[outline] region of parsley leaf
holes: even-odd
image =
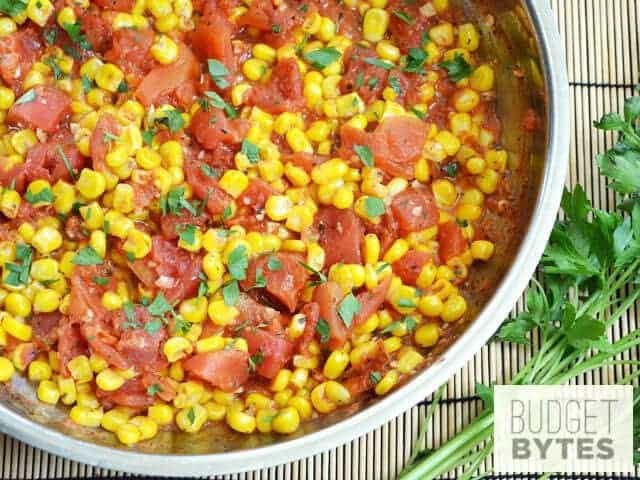
[[[381,381],[382,377],[381,373],[376,371],[372,371],[371,373],[370,371],[369,378],[370,382],[374,385],[376,385]]]
[[[207,164],[202,164],[200,167],[201,171],[208,177],[213,178],[219,178],[220,176],[220,172],[216,169]]]
[[[230,306],[235,306],[238,301],[240,292],[238,282],[237,280],[232,280],[222,287],[222,292],[223,298],[225,305]]]
[[[280,33],[281,29],[280,25],[276,24],[273,24],[271,29],[272,31],[272,33],[276,34]]]
[[[424,73],[424,64],[428,57],[425,51],[421,48],[410,48],[407,56],[404,71],[410,73]]]
[[[243,139],[241,146],[241,153],[245,155],[251,164],[256,165],[260,160],[260,150],[258,146],[247,139]]]
[[[59,80],[63,78],[64,74],[61,69],[57,61],[54,57],[48,57],[42,62],[51,68],[53,72],[53,75],[55,80]]]
[[[211,105],[215,107],[223,110],[227,116],[232,119],[237,117],[238,115],[237,111],[221,97],[216,92],[210,91],[205,92],[205,97]]]
[[[470,76],[474,68],[467,62],[462,54],[456,53],[453,59],[441,62],[439,66],[447,70],[449,78],[452,82],[457,82]]]
[[[109,279],[104,277],[98,276],[94,276],[92,279],[93,282],[97,285],[101,286],[105,286],[109,284]]]
[[[364,62],[379,68],[382,68],[386,70],[391,70],[394,66],[394,64],[385,60],[383,60],[373,57],[369,57],[363,59]],[[376,78],[376,82],[377,84],[377,80]]]
[[[258,366],[262,364],[264,361],[264,354],[260,351],[259,351],[254,354],[250,356],[248,360],[249,364],[249,371],[254,372]]]
[[[145,144],[149,146],[151,146],[153,143],[154,138],[156,134],[155,130],[151,129],[143,131],[142,134],[142,138]]]
[[[388,80],[389,85],[396,94],[401,95],[402,93],[402,88],[400,84],[399,78],[396,76],[390,76]]]
[[[151,320],[145,324],[144,329],[148,334],[153,335],[161,330],[163,326],[163,323],[161,319],[157,318]]]
[[[37,97],[37,92],[33,89],[31,89],[26,92],[13,103],[18,104],[22,104],[29,103],[35,101]]]
[[[255,274],[255,282],[252,288],[265,288],[267,285],[267,281],[263,271],[261,268],[257,268]]]
[[[402,11],[394,10],[392,14],[401,20],[408,25],[413,25],[414,21],[412,17],[406,13]]]
[[[192,425],[194,424],[195,420],[195,412],[193,408],[191,406],[187,412],[187,418]]]
[[[192,324],[183,319],[180,315],[174,317],[174,333],[186,334],[190,331]]]
[[[81,81],[83,89],[83,91],[85,94],[89,92],[92,88],[92,82],[87,76],[83,74],[81,77]]]
[[[320,337],[320,342],[324,344],[328,342],[330,338],[331,333],[329,324],[326,320],[321,318],[318,321],[316,325],[316,331]]]
[[[343,321],[346,327],[350,327],[352,323],[353,319],[361,310],[361,305],[358,299],[350,291],[338,305],[337,310],[339,315]]]
[[[452,162],[442,166],[441,169],[445,174],[448,177],[453,178],[457,176],[459,170],[459,166],[457,162]]]
[[[140,323],[136,320],[135,315],[135,309],[134,304],[130,301],[126,301],[123,305],[123,310],[125,315],[126,321],[122,323],[122,328],[126,330],[127,329],[133,329],[140,328]]]
[[[82,25],[79,19],[74,23],[64,23],[62,26],[69,36],[72,42],[76,43],[81,49],[86,50],[92,50],[92,46],[88,41],[86,35],[82,31]]]
[[[180,241],[184,242],[184,244],[190,245],[194,245],[196,240],[196,235],[197,227],[193,225],[189,224],[185,224],[178,228],[179,237]]]
[[[103,260],[97,252],[90,246],[86,246],[77,252],[72,261],[73,264],[85,266],[98,265],[103,263]]]
[[[179,215],[181,209],[184,209],[196,217],[197,211],[195,207],[184,197],[185,193],[185,187],[176,187],[169,191],[166,197],[161,197],[161,209],[163,214],[172,213],[170,214]]]
[[[267,268],[271,271],[278,271],[282,270],[283,266],[282,262],[276,256],[272,255],[268,257],[267,264]]]
[[[304,54],[304,58],[314,67],[318,69],[323,69],[337,61],[341,56],[341,52],[334,47],[327,47],[308,52]]]
[[[363,163],[365,165],[368,167],[374,167],[374,158],[371,149],[367,146],[356,145],[353,147],[355,152]]]
[[[358,90],[364,83],[364,76],[362,72],[358,72],[356,75],[356,78],[354,84],[354,89]]]
[[[318,277],[318,280],[314,281],[310,284],[315,285],[321,284],[327,282],[327,277],[322,272],[303,262],[299,262],[299,264],[314,275]]]
[[[158,393],[161,393],[163,390],[160,384],[154,383],[147,388],[147,394],[152,397]]]
[[[420,120],[425,120],[427,116],[427,114],[426,113],[421,111],[414,107],[412,107],[411,110],[412,113],[416,115]]]
[[[404,316],[401,320],[393,322],[386,326],[381,332],[382,334],[389,333],[393,333],[397,329],[404,327],[407,332],[412,332],[417,327],[417,323],[414,317],[410,316]]]
[[[184,127],[185,123],[184,119],[181,112],[176,109],[170,109],[163,113],[165,114],[162,117],[156,118],[155,122],[164,125],[168,128],[171,133],[175,133],[179,131]]]
[[[30,271],[33,258],[33,248],[27,244],[18,243],[16,246],[16,260],[22,262],[19,264],[9,262],[5,263],[4,268],[9,272],[4,280],[6,284],[13,286],[28,285]]]
[[[232,278],[236,280],[244,280],[246,277],[246,271],[248,267],[248,257],[246,247],[243,245],[239,245],[229,254],[227,268]]]
[[[0,11],[12,17],[20,15],[27,7],[27,2],[22,0],[0,0]]]
[[[173,308],[166,299],[162,292],[158,293],[153,301],[147,308],[150,314],[154,316],[164,316],[168,312],[172,311]]]
[[[386,208],[384,202],[380,199],[376,197],[368,196],[365,200],[365,207],[368,217],[377,217],[382,215],[386,212]]]
[[[32,204],[45,203],[51,203],[54,201],[55,197],[51,188],[47,187],[34,194],[31,190],[27,190],[24,197],[26,201]]]
[[[224,89],[228,87],[229,85],[227,78],[230,74],[229,70],[226,67],[223,63],[217,60],[213,59],[208,59],[208,71],[214,82],[219,88]]]
[[[71,163],[62,146],[58,145],[56,149],[58,154],[62,160],[70,176],[74,181],[78,179],[77,173],[74,169]]]

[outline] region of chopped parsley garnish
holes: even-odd
[[[282,270],[283,266],[282,262],[275,256],[274,257],[273,255],[268,258],[267,263],[267,268],[271,271],[278,271]]]
[[[120,93],[126,93],[129,91],[129,87],[127,82],[124,80],[123,80],[118,84],[117,88],[117,92]]]
[[[220,176],[220,171],[214,168],[207,164],[202,164],[200,167],[201,171],[208,177],[213,178],[219,178]]]
[[[160,384],[154,383],[147,388],[147,393],[149,396],[153,396],[157,394],[157,393],[161,393],[163,390]]]
[[[390,267],[390,264],[386,262],[383,262],[377,267],[376,272],[378,274],[383,272],[386,268]]]
[[[404,71],[410,73],[424,73],[424,64],[427,59],[427,55],[425,51],[421,48],[410,48],[407,56]]]
[[[345,326],[350,327],[354,318],[361,310],[361,305],[358,299],[350,292],[338,305],[337,311],[343,322]]]
[[[9,262],[5,263],[5,269],[9,271],[5,279],[5,283],[12,286],[27,285],[29,279],[29,275],[33,258],[33,250],[31,246],[20,243],[16,244],[16,260],[22,263],[18,264]]]
[[[126,301],[123,305],[123,310],[126,320],[122,325],[122,329],[129,329],[140,328],[141,325],[137,321],[135,317],[135,309],[134,304],[130,301]]]
[[[381,372],[373,371],[371,373],[370,371],[369,378],[370,382],[374,385],[376,385],[381,381],[382,377],[383,376],[379,373]]]
[[[90,246],[86,246],[78,251],[74,257],[72,261],[73,264],[84,266],[98,265],[103,263],[103,260],[97,252]]]
[[[439,66],[447,70],[449,78],[452,82],[457,82],[470,76],[474,68],[467,62],[462,54],[456,53],[453,59],[441,62]]]
[[[58,145],[56,150],[58,154],[61,158],[72,180],[77,180],[77,173],[74,169],[71,163],[62,146]]]
[[[104,286],[108,285],[109,281],[109,279],[104,277],[98,276],[94,276],[92,279],[92,280],[95,284],[100,286]]]
[[[355,145],[353,149],[365,166],[369,167],[374,167],[374,158],[371,149],[367,146]]]
[[[426,119],[427,115],[426,113],[421,111],[414,107],[412,107],[411,110],[412,113],[416,115],[419,119],[423,120]]]
[[[155,130],[151,129],[143,131],[142,134],[142,138],[144,142],[146,145],[151,146],[153,142],[154,138],[156,134]]]
[[[395,76],[390,76],[388,80],[389,85],[394,91],[397,95],[401,95],[402,93],[402,88],[400,84],[399,78]]]
[[[224,223],[227,220],[232,217],[233,213],[233,210],[231,206],[229,205],[228,205],[224,207],[221,217],[221,221]]]
[[[218,94],[212,91],[206,91],[205,94],[205,100],[211,105],[216,108],[222,109],[228,117],[232,119],[237,117],[238,115],[237,111],[229,104]]]
[[[448,177],[452,178],[457,176],[459,170],[459,166],[457,162],[452,162],[442,166],[441,169],[445,174]]]
[[[265,288],[267,285],[267,281],[263,271],[261,268],[257,268],[255,274],[255,282],[252,288]]]
[[[47,45],[53,45],[55,42],[58,34],[58,30],[56,26],[51,27],[53,28],[44,29],[43,32],[43,36]]]
[[[162,320],[158,318],[154,318],[145,324],[144,328],[145,332],[151,335],[157,333],[162,329],[163,325],[163,324]]]
[[[92,88],[92,83],[90,79],[85,75],[81,75],[81,81],[83,89],[83,91],[85,94],[89,92]]]
[[[356,90],[360,88],[364,83],[364,76],[362,72],[358,72],[356,75],[354,86],[354,87]]]
[[[314,67],[318,69],[323,69],[337,61],[341,56],[341,52],[334,47],[327,47],[325,48],[317,49],[304,54],[304,58]]]
[[[248,360],[249,364],[249,371],[254,372],[258,366],[262,364],[264,361],[264,354],[260,351],[259,351],[254,354],[250,356]]]
[[[382,199],[376,197],[368,196],[365,200],[365,207],[368,217],[375,217],[383,215],[386,211],[385,205]]]
[[[34,194],[31,190],[27,190],[24,196],[25,200],[31,204],[46,203],[51,203],[54,201],[55,197],[51,188],[47,187]]]
[[[190,202],[184,197],[185,193],[185,187],[176,187],[169,191],[166,197],[161,198],[160,204],[163,215],[168,213],[178,215],[181,209],[185,209],[194,216],[197,215],[197,210],[191,202]]]
[[[192,324],[183,319],[180,315],[174,317],[174,333],[186,334],[190,331]]]
[[[187,412],[187,418],[192,425],[194,424],[195,420],[195,412],[193,408],[191,406]]]
[[[368,85],[370,89],[375,89],[377,86],[379,82],[379,81],[377,77],[371,77],[367,82]]]
[[[237,280],[232,280],[222,287],[222,294],[225,305],[230,306],[235,306],[238,301],[240,292],[238,282]]]
[[[280,25],[276,24],[273,24],[271,29],[272,31],[272,33],[276,34],[280,33],[281,29]]]
[[[402,308],[415,308],[416,306],[415,302],[413,300],[405,298],[401,298],[403,299],[398,300],[397,305]]]
[[[416,329],[417,323],[414,317],[410,316],[404,316],[401,320],[391,323],[384,328],[380,333],[393,333],[396,329],[404,327],[407,332],[411,332]]]
[[[408,25],[413,25],[414,21],[412,17],[406,13],[402,11],[394,10],[392,14],[401,20]]]
[[[51,68],[53,72],[53,75],[55,80],[59,80],[63,78],[64,74],[61,69],[57,61],[54,57],[48,57],[42,62]]]
[[[170,109],[164,112],[164,116],[156,119],[155,122],[159,124],[164,125],[168,128],[171,133],[175,133],[181,130],[185,126],[185,121],[180,111],[176,109]]]
[[[76,22],[72,24],[68,23],[63,24],[62,26],[69,36],[70,39],[75,43],[83,50],[92,50],[92,46],[88,41],[86,35],[82,31],[82,25],[80,20],[76,20]]]
[[[188,245],[194,245],[196,240],[196,233],[197,227],[193,225],[189,224],[185,224],[178,228],[179,237],[180,241],[181,241]]]
[[[244,280],[246,277],[246,271],[248,267],[248,259],[247,250],[244,245],[239,245],[229,254],[227,268],[232,278],[236,280]]]
[[[208,59],[208,71],[214,82],[219,88],[223,89],[229,87],[229,82],[227,78],[230,74],[229,70],[226,67],[223,63],[217,60],[213,59]]]
[[[0,11],[10,16],[14,17],[20,15],[27,7],[27,2],[22,0],[0,0]]]
[[[35,101],[37,97],[37,93],[33,88],[25,93],[15,101],[15,104],[20,104],[29,103]]]
[[[379,68],[382,68],[386,70],[391,70],[394,66],[394,64],[385,60],[373,57],[368,57],[363,59],[364,62]]]
[[[306,13],[308,10],[308,4],[304,3],[300,5],[298,9],[301,12]]]
[[[321,318],[316,325],[316,332],[319,334],[321,343],[326,343],[329,341],[331,332],[329,324],[326,320]]]
[[[303,262],[299,262],[300,265],[304,267],[307,271],[311,272],[313,275],[317,276],[317,280],[313,280],[315,281],[311,282],[312,285],[318,285],[327,282],[327,277],[322,272]]]
[[[260,150],[258,146],[247,139],[243,139],[241,146],[241,151],[247,158],[251,164],[257,164],[260,160]]]
[[[173,310],[173,307],[169,303],[161,292],[157,294],[157,295],[151,304],[147,308],[150,314],[154,316],[162,317],[167,313]]]

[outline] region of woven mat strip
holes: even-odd
[[[625,97],[631,94],[640,77],[640,0],[551,0],[566,47],[572,106],[572,139],[569,184],[581,183],[598,207],[612,208],[616,200],[598,175],[592,158],[612,143],[612,136],[595,131],[590,123],[606,112],[620,110]],[[220,477],[226,480],[301,480],[305,479],[360,480],[383,480],[396,478],[409,456],[429,399],[428,399],[367,435],[327,452],[269,469]],[[443,403],[436,412],[427,436],[427,445],[434,448],[462,429],[479,411],[481,404],[475,396],[475,383],[503,383],[513,376],[531,355],[530,348],[492,343],[483,348],[466,366],[449,380]],[[125,478],[123,473],[100,469],[70,461],[30,447],[12,438],[0,434],[0,478],[28,480],[34,479]],[[583,375],[579,383],[613,383],[628,372],[628,367],[613,367]],[[613,337],[618,338],[638,327],[638,313],[635,309],[612,330]],[[606,476],[557,476],[563,479],[604,479]],[[538,477],[522,475],[493,477],[497,479],[527,479]],[[640,358],[638,351],[626,358]],[[522,307],[522,298],[514,310]],[[485,468],[492,468],[489,461]]]

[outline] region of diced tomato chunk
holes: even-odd
[[[326,206],[320,208],[315,217],[314,229],[319,233],[319,242],[325,252],[325,265],[328,267],[336,263],[361,263],[361,247],[364,237],[364,230],[361,222],[353,210],[349,209],[344,210],[336,208],[332,206]]]
[[[219,143],[232,144],[239,144],[249,131],[249,125],[247,121],[243,119],[228,119],[220,109],[212,108],[208,110],[200,109],[192,118],[190,126],[191,131],[200,145],[207,149],[215,149]]]
[[[160,221],[162,236],[168,240],[174,240],[179,237],[180,229],[186,225],[193,225],[201,228],[205,227],[208,217],[204,212],[200,215],[195,215],[185,210],[181,210],[179,214],[172,214],[168,213],[161,216]]]
[[[375,314],[384,302],[391,282],[391,277],[387,276],[371,291],[366,291],[357,295],[357,299],[360,305],[360,311],[353,319],[353,325],[356,326],[367,321],[373,314]]]
[[[21,91],[22,81],[30,70],[33,64],[40,55],[43,46],[38,32],[34,28],[28,27],[0,38],[0,75],[3,81],[17,93]]]
[[[67,367],[69,361],[79,355],[88,353],[88,346],[86,340],[82,337],[78,323],[72,320],[68,317],[62,317],[57,334],[58,340],[57,345],[58,359],[60,364],[60,368],[63,375],[68,376],[69,374]]]
[[[219,215],[223,213],[226,206],[229,205],[232,199],[225,191],[221,189],[216,178],[208,176],[206,172],[206,163],[195,160],[187,160],[184,167],[187,181],[193,189],[195,196],[202,200],[207,200],[207,210],[213,215]]]
[[[441,262],[446,263],[452,258],[460,255],[466,250],[468,246],[467,242],[462,233],[462,230],[456,222],[447,222],[438,226],[439,257]]]
[[[114,313],[112,320],[114,327],[120,331],[120,337],[115,348],[137,372],[151,371],[159,371],[168,364],[160,352],[161,343],[167,338],[166,329],[162,326],[154,333],[150,333],[145,327],[150,322],[154,321],[148,309],[141,306],[134,306],[134,326],[127,325],[132,321],[126,318],[123,310],[119,310]]]
[[[7,118],[7,123],[25,127],[38,128],[48,133],[53,133],[57,130],[65,116],[70,112],[71,98],[64,92],[56,88],[43,85],[38,85],[21,97],[22,100],[13,104],[8,113]]]
[[[305,304],[302,308],[301,311],[305,318],[305,323],[304,330],[297,342],[299,351],[305,353],[309,344],[314,338],[316,335],[316,330],[319,319],[320,310],[318,304],[314,302]]]
[[[135,0],[94,0],[93,3],[104,9],[120,11],[121,12],[130,12],[135,4]]]
[[[278,114],[287,111],[295,111],[304,108],[305,103],[302,90],[302,78],[296,60],[292,58],[288,58],[279,61],[273,69],[270,78],[269,83],[265,85],[254,85],[247,97],[247,103],[250,105],[255,105],[268,112],[274,114]]]
[[[117,65],[127,73],[131,74],[136,81],[135,83],[151,69],[155,63],[149,52],[154,40],[154,31],[150,28],[135,29],[127,28],[123,28],[113,31],[112,48],[104,54],[106,60]]]
[[[233,29],[231,24],[221,12],[217,10],[212,10],[210,14],[200,20],[197,24],[191,38],[192,46],[196,54],[201,60],[216,59],[225,65],[231,74],[235,73],[237,66],[232,44]]]
[[[276,8],[271,0],[257,0],[252,2],[247,12],[235,21],[239,25],[253,27],[261,32],[265,43],[278,47],[290,40],[294,29],[304,21],[304,13],[298,8],[292,8],[286,3],[282,3]],[[277,25],[277,29],[273,28]]]
[[[95,8],[90,8],[81,15],[80,20],[88,41],[91,46],[93,51],[98,52],[104,52],[110,48],[111,44],[111,40],[113,33],[111,26],[101,15],[99,10]]]
[[[397,176],[409,179],[413,178],[415,164],[420,157],[427,137],[427,124],[419,119],[411,117],[394,116],[383,120],[378,126],[375,131],[374,153],[376,165],[391,176]]]
[[[106,113],[101,115],[90,138],[90,147],[93,164],[93,169],[97,171],[104,171],[106,168],[105,157],[108,152],[111,144],[108,138],[112,135],[116,137],[120,135],[121,128],[116,118],[110,114]]]
[[[103,405],[110,407],[115,405],[137,409],[148,407],[154,403],[154,398],[148,395],[147,389],[144,385],[141,378],[137,377],[126,381],[118,390],[108,392],[96,387],[96,396]]]
[[[241,293],[236,307],[239,313],[236,323],[239,325],[247,324],[253,326],[259,326],[268,330],[274,333],[281,333],[282,329],[282,323],[283,315],[278,311],[273,308],[267,306],[260,303],[245,293]]]
[[[319,316],[326,321],[329,326],[330,334],[329,346],[332,350],[341,348],[347,340],[348,330],[343,321],[338,314],[337,307],[344,297],[341,287],[335,282],[329,281],[315,287],[313,299],[319,306]]]
[[[410,250],[397,261],[393,263],[393,271],[402,279],[405,284],[415,285],[422,269],[433,258],[431,254],[423,251],[415,250]]]
[[[189,47],[179,41],[179,49],[178,58],[172,63],[168,65],[164,65],[153,68],[142,80],[137,87],[135,94],[137,99],[145,106],[147,107],[155,103],[160,97],[171,93],[183,85],[194,81],[199,72],[199,65],[197,59]]]
[[[245,328],[241,334],[247,342],[250,355],[256,355],[259,360],[255,362],[257,374],[269,379],[274,378],[281,369],[289,362],[293,355],[294,349],[294,344],[288,340],[281,334],[275,334],[262,329],[252,328]]]
[[[404,191],[394,197],[391,204],[391,211],[398,225],[401,235],[406,235],[409,233],[419,231],[436,225],[439,217],[438,209],[430,193],[425,190],[419,190],[411,188]]]
[[[357,45],[349,50],[345,55],[345,73],[340,82],[340,89],[343,94],[357,92],[364,102],[368,104],[380,97],[382,90],[387,86],[388,70],[368,63],[368,60],[374,60],[378,58],[377,54],[371,49],[361,47]]]
[[[265,254],[251,260],[247,272],[247,278],[240,283],[245,290],[254,287],[260,278],[264,278],[266,284],[265,289],[269,294],[291,312],[295,310],[300,294],[304,288],[309,274],[301,264],[304,259],[300,254],[283,252],[281,253]]]
[[[197,354],[183,361],[182,365],[185,371],[204,381],[208,382],[211,386],[220,388],[225,391],[233,391],[242,386],[249,379],[249,354],[243,351],[232,349]]]
[[[41,313],[32,315],[27,322],[33,328],[33,341],[40,349],[47,350],[53,346],[58,338],[58,328],[62,318],[61,312],[56,311],[51,313]]]

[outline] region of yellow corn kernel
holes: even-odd
[[[232,408],[227,411],[226,418],[227,423],[232,429],[241,433],[251,433],[255,430],[256,426],[256,421],[255,417],[236,408]]]
[[[2,319],[2,327],[4,331],[13,337],[24,342],[28,342],[32,337],[32,327],[19,320],[8,313],[3,312]]]
[[[142,439],[142,435],[138,427],[132,424],[128,423],[124,423],[118,427],[115,433],[119,441],[123,444],[128,446],[137,443]]]
[[[287,142],[291,148],[295,152],[302,152],[313,153],[313,148],[311,144],[303,131],[297,128],[293,128],[286,132],[286,138]]]
[[[15,22],[12,18],[4,17],[0,19],[0,37],[4,37],[9,35],[17,31],[17,27]]]
[[[314,214],[313,208],[308,205],[296,205],[291,210],[286,221],[286,226],[288,229],[299,233],[310,227],[313,224]]]
[[[120,427],[128,422],[131,416],[131,412],[126,409],[122,408],[115,408],[103,414],[101,421],[101,427],[110,432],[116,432]]]
[[[102,409],[93,410],[87,407],[75,405],[69,412],[69,416],[73,422],[79,425],[87,427],[92,427],[94,428],[100,426],[101,421],[103,414]]]
[[[67,367],[73,378],[79,384],[83,383],[87,383],[93,380],[93,372],[88,358],[84,355],[79,355],[68,362]]]
[[[153,58],[160,63],[165,65],[173,63],[178,57],[178,46],[168,35],[156,35],[154,42],[150,49],[150,52]]]
[[[25,241],[30,242],[33,238],[36,232],[34,227],[31,224],[27,223],[22,223],[18,229],[18,233],[21,238]]]
[[[348,165],[342,160],[338,158],[333,158],[314,167],[311,173],[311,177],[314,182],[319,185],[326,184],[343,177],[348,173]]]
[[[415,370],[415,368],[425,359],[422,355],[412,348],[410,347],[400,353],[398,357],[398,370],[402,373],[409,373]]]
[[[83,197],[90,200],[96,199],[104,193],[106,186],[106,181],[104,175],[99,172],[84,168],[81,172],[79,177],[76,183],[76,187]]]
[[[495,74],[493,68],[490,66],[485,64],[480,66],[474,70],[469,80],[469,85],[475,90],[479,92],[486,92],[491,90],[494,88],[495,78]]]
[[[486,154],[486,163],[489,168],[499,172],[503,172],[506,168],[508,159],[508,153],[504,150],[489,150]]]
[[[125,379],[121,376],[115,371],[108,368],[101,371],[96,377],[96,385],[101,389],[107,391],[114,391],[120,388],[124,383]]]
[[[280,392],[284,390],[288,386],[292,373],[289,369],[281,369],[277,374],[275,378],[273,379],[271,384],[270,389],[275,392]]]
[[[166,404],[159,403],[153,405],[149,407],[147,411],[147,415],[152,419],[159,425],[168,425],[173,423],[174,414],[174,410],[171,406]]]
[[[100,66],[95,73],[95,82],[99,87],[112,93],[116,93],[119,87],[124,80],[124,73],[115,65],[109,63]]]
[[[148,417],[144,416],[136,416],[130,420],[130,424],[131,424],[137,427],[141,434],[141,439],[142,441],[150,439],[156,436],[158,429],[158,424],[152,419]]]
[[[94,373],[98,373],[108,368],[108,362],[103,358],[95,354],[91,354],[89,360],[91,368]]]
[[[269,71],[269,67],[267,63],[263,60],[256,58],[249,58],[242,66],[242,71],[244,76],[248,79],[252,81],[258,81]]]
[[[19,317],[25,318],[29,316],[32,310],[32,306],[31,301],[27,296],[21,293],[17,292],[12,292],[7,295],[4,301],[4,308],[9,314],[14,316]]]
[[[76,402],[77,394],[76,389],[76,385],[73,378],[65,378],[60,376],[58,379],[58,388],[60,392],[61,396],[62,403],[66,405],[70,405]]]
[[[357,93],[354,92],[349,94],[343,95],[334,100],[329,100],[324,103],[323,108],[325,115],[331,118],[340,117],[340,118],[351,117],[357,114],[365,113],[365,104]]]
[[[475,91],[469,88],[465,88],[454,93],[452,100],[452,103],[455,109],[459,112],[470,112],[477,107],[480,102],[479,94]]]
[[[448,207],[452,206],[455,202],[457,198],[457,193],[455,185],[450,181],[446,179],[437,179],[432,184],[432,191],[437,204],[443,206]]]
[[[227,170],[219,181],[219,186],[230,195],[235,198],[239,197],[244,191],[248,187],[249,181],[248,177],[240,171],[236,170]]]
[[[479,35],[474,25],[470,23],[466,23],[458,26],[458,46],[465,49],[469,51],[474,51],[478,49],[479,45]]]
[[[28,18],[41,27],[44,27],[47,22],[49,18],[54,12],[55,8],[49,0],[29,0],[26,10],[26,14]]]
[[[50,380],[52,373],[52,369],[47,361],[39,360],[33,360],[29,365],[28,370],[28,374],[29,380],[33,381],[37,381]]]
[[[423,347],[430,347],[434,346],[438,342],[440,335],[440,329],[436,323],[428,323],[419,327],[416,331],[414,337],[417,344]]]
[[[427,295],[420,298],[418,305],[420,312],[427,316],[432,317],[436,317],[441,315],[444,306],[442,300],[438,296],[434,295]]]
[[[391,264],[402,258],[409,248],[408,242],[403,239],[397,239],[389,248],[385,254],[383,258],[384,262]]]
[[[49,404],[54,405],[58,403],[60,397],[60,393],[56,384],[56,383],[50,380],[44,380],[39,383],[37,390],[37,397],[41,402]],[[0,381],[2,381],[1,377]]]
[[[200,323],[204,321],[207,315],[207,311],[208,303],[206,297],[197,297],[185,300],[184,300],[179,307],[179,311],[184,320],[191,323]]]
[[[454,42],[454,35],[453,26],[449,23],[442,23],[433,27],[429,31],[429,38],[438,45],[446,47],[452,46]]]
[[[375,386],[375,391],[377,395],[383,395],[387,393],[397,384],[399,376],[397,370],[389,370],[383,377]]]
[[[232,324],[239,313],[238,309],[233,306],[226,305],[224,300],[215,300],[210,303],[208,309],[208,314],[215,325],[224,326]]]
[[[467,304],[463,296],[457,295],[451,295],[444,304],[440,317],[446,322],[451,322],[455,321],[459,319],[463,316],[467,309]]]
[[[16,132],[11,136],[11,145],[16,152],[22,156],[26,155],[27,151],[37,144],[38,140],[34,131],[29,129],[24,129]],[[32,184],[38,182],[43,184],[46,188],[50,187],[48,183],[41,180],[39,181],[32,182]],[[43,189],[38,189],[39,191]]]
[[[192,345],[186,338],[182,337],[172,337],[167,340],[163,346],[163,351],[168,361],[172,363],[177,361],[192,353],[193,349]]]
[[[52,289],[46,288],[45,289],[39,290],[34,297],[33,304],[34,312],[39,313],[48,313],[53,312],[57,310],[60,304],[61,298],[61,294]]]
[[[389,14],[386,10],[378,8],[371,8],[364,14],[363,23],[363,36],[366,40],[374,43],[381,41],[384,37],[389,24]]]
[[[4,190],[4,192],[0,193],[0,210],[6,217],[11,219],[16,218],[19,209],[22,201],[20,195],[14,190]]]
[[[490,169],[486,169],[483,173],[476,178],[476,183],[481,192],[485,194],[489,194],[494,193],[497,189],[500,178],[500,175],[494,170]]]
[[[341,350],[334,350],[329,356],[324,366],[323,371],[324,376],[330,379],[335,379],[341,376],[344,371],[349,363],[349,355],[345,352]]]
[[[483,240],[477,240],[471,243],[471,254],[474,259],[486,261],[490,259],[494,252],[495,247],[493,243],[489,241]]]
[[[300,416],[298,410],[293,407],[285,407],[277,414],[273,420],[272,425],[274,431],[281,434],[289,434],[294,432],[298,429],[300,422]]]
[[[325,383],[321,383],[314,388],[313,389],[310,396],[312,405],[318,412],[323,413],[329,413],[336,409],[336,404],[329,400],[326,394],[325,388],[326,386],[326,381]]]

